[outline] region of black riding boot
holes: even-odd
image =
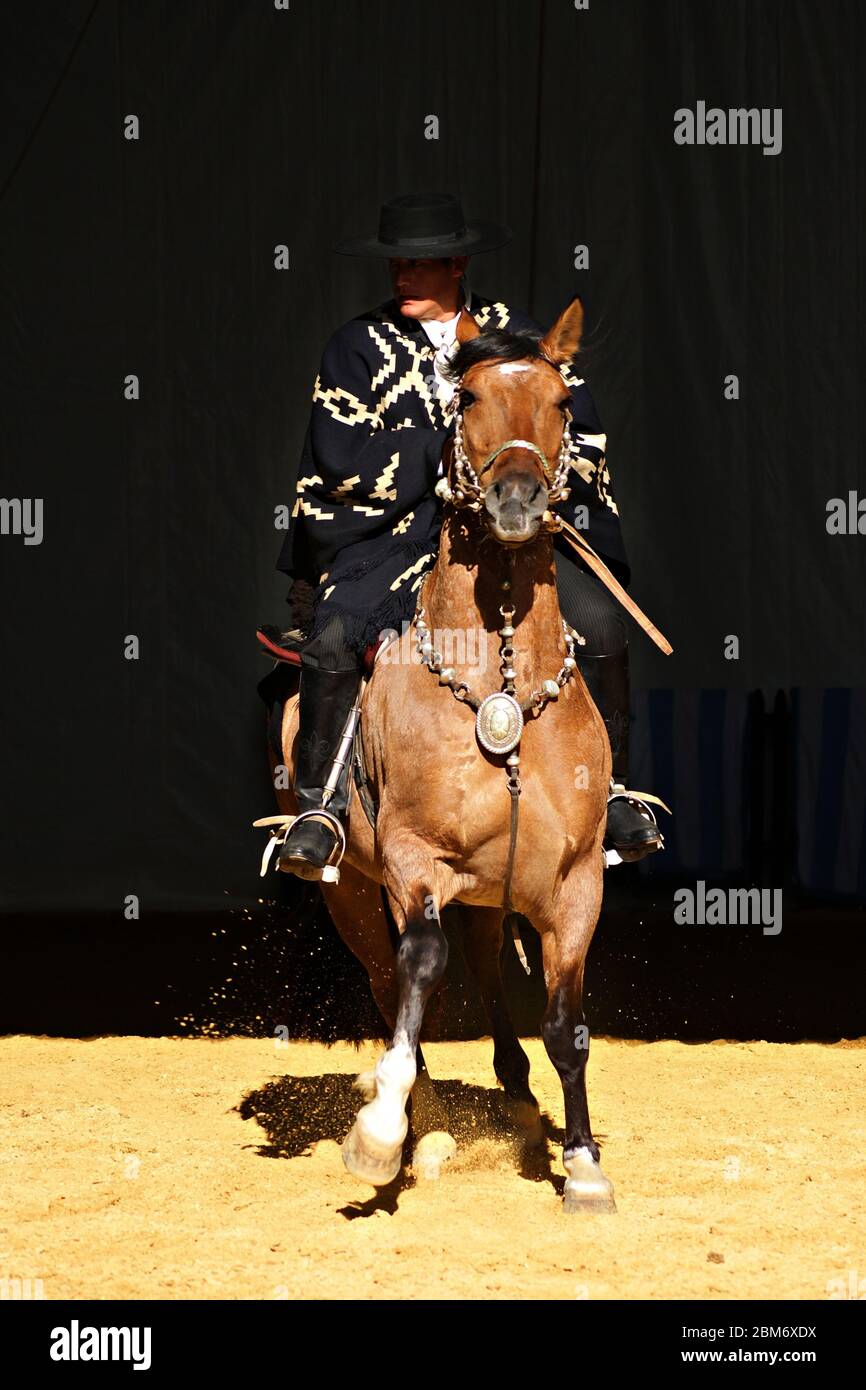
[[[301,672],[297,757],[293,784],[300,818],[290,829],[279,853],[279,869],[305,879],[321,880],[324,868],[337,865],[345,847],[342,819],[347,809],[351,792],[352,750],[348,751],[333,793],[325,800],[325,787],[337,756],[347,719],[358,695],[361,677],[356,669],[328,670],[303,662]]]
[[[578,654],[579,668],[607,729],[612,753],[612,777],[604,845],[606,851],[614,850],[623,862],[636,861],[663,847],[663,840],[653,814],[641,799],[628,793],[629,731],[629,653],[627,645],[620,654],[601,656],[585,656]]]

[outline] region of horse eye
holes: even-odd
[[[568,397],[558,402],[558,407],[564,414],[569,408],[571,403],[571,399],[572,398]]]
[[[461,392],[460,399],[460,408],[465,410],[475,402],[476,398],[471,392],[465,390]]]

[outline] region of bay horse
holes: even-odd
[[[372,992],[393,1036],[373,1071],[357,1079],[366,1099],[341,1150],[348,1171],[376,1187],[392,1182],[400,1170],[425,1005],[445,972],[448,948],[439,916],[447,904],[460,903],[465,954],[479,985],[494,1037],[494,1067],[512,1114],[523,1124],[529,1142],[542,1142],[539,1106],[529,1087],[529,1063],[507,1014],[499,963],[504,911],[503,882],[509,878],[509,906],[529,919],[541,938],[547,1005],[541,1027],[545,1047],[562,1083],[565,1112],[565,1209],[615,1210],[612,1185],[602,1172],[589,1118],[586,1088],[588,1037],[582,1006],[584,966],[602,902],[604,832],[611,766],[609,737],[573,659],[575,635],[559,615],[552,536],[570,460],[569,392],[560,369],[579,351],[583,306],[576,298],[540,341],[501,333],[483,336],[465,309],[458,326],[457,366],[468,358],[455,392],[455,434],[445,449],[444,514],[438,557],[421,584],[414,627],[396,637],[364,689],[360,734],[367,773],[379,807],[374,833],[353,790],[339,883],[321,883],[323,896],[340,935],[368,970]],[[472,633],[479,645],[471,683],[443,663],[432,636],[442,631]],[[281,731],[284,762],[291,769],[297,729],[297,699],[288,700]],[[395,955],[381,898],[382,887],[401,938]],[[277,793],[282,812],[296,812],[290,789]],[[519,834],[513,843],[513,808],[519,795]]]

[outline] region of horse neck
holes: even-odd
[[[432,633],[447,633],[453,642],[463,634],[467,651],[472,650],[470,639],[478,642],[483,678],[470,680],[474,690],[482,695],[501,688],[499,630],[504,621],[499,606],[513,606],[516,683],[521,696],[527,693],[526,687],[555,676],[566,654],[556,586],[553,543],[550,533],[542,533],[536,540],[509,551],[491,537],[483,521],[471,512],[447,509],[443,525],[438,558],[424,586],[425,620]],[[502,581],[510,580],[510,590],[503,590]],[[459,675],[463,663],[454,660]]]

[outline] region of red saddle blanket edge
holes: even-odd
[[[297,667],[301,667],[301,656],[300,651],[280,646],[268,637],[262,630],[258,629],[255,636],[263,649],[276,660]],[[375,644],[368,645],[364,654],[364,668],[368,678],[372,672],[376,653],[383,639],[380,638]]]
[[[301,666],[300,652],[280,646],[267,637],[265,633],[259,629],[256,633],[256,637],[262,648],[277,661],[296,666]]]

